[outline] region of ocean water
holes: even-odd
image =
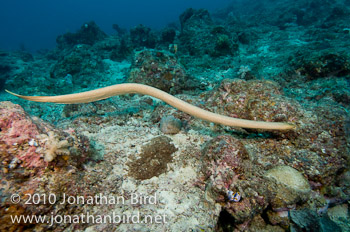
[[[191,7],[196,8],[205,8],[209,10],[215,10],[223,7],[230,2],[227,0],[219,0],[214,2],[209,0],[201,1],[197,0],[193,1],[187,1],[183,0],[175,1],[160,1],[156,0],[144,1],[139,0],[125,1],[115,1],[111,0],[95,1],[85,1],[81,0],[73,1],[52,1],[50,2],[42,0],[32,1],[16,0],[14,1],[1,1],[0,18],[0,27],[3,32],[0,41],[0,48],[6,50],[14,50],[24,48],[32,52],[34,52],[40,49],[54,48],[55,44],[55,39],[58,35],[70,32],[75,32],[84,23],[90,21],[94,21],[100,26],[102,30],[109,34],[116,33],[112,28],[112,24],[117,24],[124,28],[130,29],[132,27],[142,24],[155,29],[161,29],[170,23],[178,21],[178,16],[186,9]]]
[[[290,0],[144,1],[15,1],[1,2],[0,15],[0,207],[0,231],[270,231],[350,231],[350,25],[350,0]]]

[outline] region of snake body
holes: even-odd
[[[17,94],[6,90],[6,92],[23,99],[38,102],[46,102],[66,104],[87,103],[109,98],[113,96],[134,93],[148,95],[157,98],[178,109],[195,117],[211,122],[228,126],[246,128],[277,130],[289,130],[294,128],[294,125],[288,123],[278,122],[269,122],[240,119],[226,116],[218,114],[199,108],[173,96],[163,91],[153,87],[141,84],[131,83],[124,83],[84,92],[72,94],[53,96],[26,96]]]

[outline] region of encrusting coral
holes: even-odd
[[[43,146],[46,148],[39,148],[38,147],[37,152],[39,152],[44,149],[44,160],[48,162],[51,162],[58,155],[69,155],[69,144],[67,140],[59,140],[53,131],[49,131],[47,135],[45,134],[41,134],[36,137],[40,139],[40,142],[42,142],[46,145]]]
[[[171,95],[163,91],[153,87],[141,84],[129,83],[119,84],[80,93],[55,96],[25,96],[14,93],[7,90],[5,91],[13,95],[27,100],[39,102],[48,102],[69,104],[82,103],[86,103],[105,99],[117,95],[132,93],[145,94],[159,99],[180,110],[198,118],[212,122],[228,126],[232,126],[246,128],[262,129],[281,130],[289,130],[294,128],[294,126],[288,123],[270,122],[248,120],[229,117],[210,112],[190,104]]]

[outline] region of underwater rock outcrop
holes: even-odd
[[[310,185],[303,175],[295,169],[288,166],[283,166],[281,165],[268,170],[265,175],[267,177],[271,180],[276,182],[277,186],[276,187],[276,195],[272,201],[271,200],[271,205],[274,210],[277,211],[282,208],[287,208],[292,205],[298,202],[304,202],[310,197],[311,189]]]
[[[195,9],[190,8],[183,12],[180,16],[181,29],[181,33],[179,37],[180,45],[180,51],[187,53],[194,56],[200,56],[206,54],[213,56],[232,55],[236,48],[234,43],[229,32],[223,27],[215,25],[210,16],[209,12],[204,9],[195,10]]]
[[[67,93],[72,91],[74,85],[82,86],[86,88],[91,82],[90,76],[95,74],[98,70],[102,72],[104,67],[101,56],[95,53],[93,49],[88,45],[80,44],[75,46],[57,62],[55,64],[52,68],[50,72],[50,77],[57,81],[58,87],[60,87],[60,91],[66,92]],[[58,91],[56,87],[55,91]]]
[[[75,212],[78,213],[80,209],[68,204],[63,204],[58,206],[63,194],[74,195],[80,193],[82,184],[82,179],[83,174],[79,172],[87,161],[92,159],[90,143],[86,137],[78,134],[73,130],[67,131],[60,130],[45,122],[38,118],[28,116],[20,106],[9,102],[0,102],[0,175],[1,181],[0,186],[1,192],[0,215],[0,231],[13,231],[31,228],[38,230],[48,228],[47,225],[42,224],[18,223],[13,223],[10,218],[16,215],[49,215],[56,210],[62,210],[67,214]],[[55,197],[54,202],[48,203],[48,199],[43,196],[50,196]],[[33,197],[35,193],[37,198]]]
[[[57,37],[56,41],[57,43],[58,48],[61,48],[72,47],[79,44],[92,45],[99,41],[100,41],[106,38],[107,36],[98,26],[94,21],[92,21],[82,25],[80,29],[75,33],[67,33]]]
[[[298,64],[302,67],[297,67],[296,72],[300,72],[302,75],[306,76],[307,80],[314,80],[319,78],[330,77],[341,77],[350,75],[350,61],[348,57],[336,54],[327,54],[322,56],[309,58],[308,57],[309,61],[302,59]]]
[[[202,151],[203,166],[202,170],[206,179],[206,189],[211,197],[222,204],[223,212],[227,213],[236,226],[248,224],[253,227],[257,216],[266,214],[271,224],[287,229],[291,223],[288,217],[288,210],[303,207],[322,211],[329,206],[325,197],[332,196],[330,201],[342,202],[350,197],[345,182],[340,186],[337,182],[336,175],[346,170],[350,160],[347,144],[348,140],[343,131],[347,124],[346,117],[335,111],[328,111],[325,107],[323,113],[312,116],[311,112],[305,110],[302,106],[288,98],[282,96],[277,84],[269,81],[262,82],[255,80],[248,81],[240,80],[224,80],[220,87],[207,96],[206,106],[214,108],[223,113],[235,112],[235,117],[245,117],[249,118],[250,112],[256,112],[257,118],[262,117],[267,121],[282,118],[296,121],[297,127],[294,132],[250,135],[244,138],[225,136],[220,136],[209,141]],[[294,182],[279,183],[269,177],[272,167],[284,165],[286,173],[277,174],[277,176],[293,179],[301,178],[305,187],[299,189],[292,186]],[[239,192],[241,197],[240,202],[235,202],[229,199],[228,191]],[[333,124],[326,123],[332,117]],[[346,177],[346,172],[342,175]]]
[[[233,117],[274,122],[291,122],[296,128],[285,132],[243,129],[215,124],[198,119],[147,96],[132,94],[87,104],[56,105],[25,102],[2,92],[0,98],[19,103],[29,113],[54,123],[56,127],[28,115],[19,106],[6,102],[0,103],[0,179],[0,230],[84,230],[86,226],[91,231],[279,231],[317,229],[327,231],[349,231],[350,168],[350,130],[349,1],[331,1],[279,0],[275,1],[236,1],[222,11],[212,12],[202,9],[188,9],[179,18],[181,28],[174,23],[159,31],[140,25],[127,31],[114,24],[117,34],[107,35],[93,23],[84,24],[76,33],[68,33],[57,38],[57,48],[52,51],[30,55],[27,51],[0,52],[0,87],[25,95],[56,95],[89,90],[125,82],[144,83],[162,89],[189,103],[209,111]],[[101,215],[140,213],[144,215],[168,215],[166,224],[77,224],[55,225],[51,229],[45,225],[9,224],[9,215],[49,215],[54,212],[61,215],[82,213],[83,209]],[[22,197],[33,193],[43,194],[49,192],[56,194],[60,201],[63,191],[73,196],[93,196],[97,193],[117,197],[125,197],[125,204],[95,205],[48,205],[41,201],[39,206],[9,203],[11,193],[17,193]],[[135,193],[147,196],[157,194],[157,205],[130,204],[130,197]],[[104,158],[96,162],[89,162],[92,143],[95,153]],[[303,184],[300,188],[282,178],[287,177]]]
[[[209,141],[202,151],[202,159],[203,165],[202,170],[206,179],[206,190],[211,197],[222,204],[223,209],[231,215],[236,224],[240,224],[249,221],[255,216],[263,212],[266,208],[274,195],[268,185],[260,183],[266,182],[263,177],[258,174],[262,171],[257,167],[254,167],[246,149],[241,141],[231,136],[219,136]],[[229,190],[240,195],[237,200],[229,199]]]
[[[189,88],[186,86],[187,76],[185,70],[182,65],[178,62],[177,58],[172,53],[161,50],[156,50],[146,49],[136,53],[134,57],[133,62],[128,80],[130,82],[140,83],[152,86],[160,89],[169,93],[179,93],[183,89]]]
[[[143,25],[139,25],[131,29],[130,30],[130,38],[134,48],[143,49],[144,47],[149,48],[155,48],[156,44],[158,40],[155,33],[153,32],[152,32],[151,28],[147,27],[146,27]]]
[[[296,122],[298,115],[298,104],[284,97],[281,92],[277,83],[271,81],[255,80],[246,81],[239,79],[224,79],[220,85],[218,91],[213,91],[211,95],[208,95],[206,107],[217,107],[219,112],[228,116],[248,119],[281,122]]]

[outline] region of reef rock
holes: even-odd
[[[179,37],[180,41],[180,51],[183,51],[195,56],[200,56],[206,54],[213,56],[227,55],[232,54],[235,50],[236,46],[235,46],[230,34],[224,27],[215,25],[212,20],[208,11],[203,9],[195,10],[190,8],[183,12],[180,16],[181,29],[181,33]]]
[[[136,53],[133,62],[130,74],[128,81],[131,82],[141,83],[155,87],[167,92],[174,93],[178,93],[182,89],[186,87],[186,78],[187,76],[183,67],[177,60],[174,54],[164,51],[146,49]]]
[[[145,48],[143,47],[151,48],[155,48],[157,42],[157,38],[155,34],[156,33],[153,33],[151,29],[142,25],[139,25],[131,29],[130,30],[130,38],[135,49],[136,48]]]
[[[218,136],[208,142],[202,151],[202,157],[203,163],[202,170],[205,176],[208,195],[223,205],[223,209],[231,215],[236,224],[247,222],[256,215],[262,212],[268,205],[269,199],[273,195],[267,187],[267,185],[261,185],[264,181],[263,177],[254,174],[256,171],[252,165],[247,152],[241,141],[231,136]],[[228,194],[229,190],[242,196],[240,199],[234,200],[228,198]]]
[[[23,222],[19,223],[13,223],[10,218],[16,215],[49,215],[54,211],[61,199],[63,194],[72,195],[77,195],[80,191],[79,185],[82,185],[82,176],[79,171],[84,163],[90,158],[90,145],[89,141],[86,137],[76,134],[74,130],[66,131],[62,131],[43,121],[37,118],[32,118],[24,112],[21,107],[10,102],[0,102],[0,176],[1,180],[0,187],[1,191],[0,216],[0,231],[21,231],[28,226],[36,230],[44,230],[48,228],[48,224],[37,224],[29,225]],[[68,214],[80,211],[76,207],[68,204],[63,204],[64,212]],[[90,194],[89,190],[84,190],[84,194]],[[47,203],[49,195],[51,195],[51,202]],[[14,198],[19,201],[14,202]],[[59,226],[58,224],[53,227]]]
[[[271,201],[272,207],[277,208],[286,207],[293,204],[297,203],[299,201],[307,200],[311,191],[311,188],[308,182],[302,174],[295,169],[288,166],[278,166],[267,171],[266,177],[273,179],[277,182],[277,194],[275,198]]]
[[[75,33],[67,33],[63,35],[58,36],[56,40],[59,48],[71,47],[79,44],[92,45],[96,43],[98,41],[105,39],[107,36],[97,25],[95,22],[91,21],[82,25],[80,29]]]

